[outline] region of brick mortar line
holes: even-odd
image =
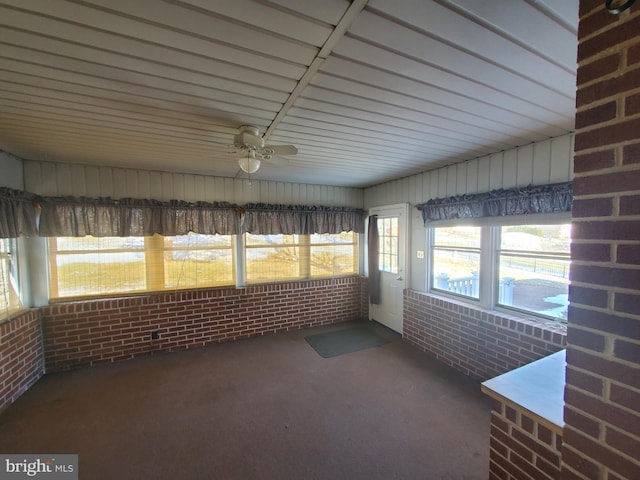
[[[583,394],[592,399],[601,401],[603,403],[614,406],[630,414],[636,415],[637,411],[620,404],[611,399],[610,396],[611,385],[621,386],[627,388],[629,387],[628,385],[593,372],[576,367],[571,364],[571,368],[579,372],[588,374],[598,379],[602,379],[604,384],[603,389],[603,395],[598,395],[588,390],[585,390],[575,385],[567,383],[565,386],[566,389],[571,389]],[[568,406],[588,417],[600,423],[610,426],[614,428],[618,428],[598,417],[593,416],[577,406],[571,404],[566,406]],[[629,389],[637,392],[637,389],[630,388]]]
[[[579,307],[586,311],[595,312],[607,315],[634,320],[640,319],[640,315],[627,312],[623,310],[617,310],[610,305],[606,307],[599,307],[591,305],[579,303],[572,303],[575,307]],[[626,295],[637,295],[637,291],[616,290],[611,293]],[[611,292],[611,289],[591,288],[595,286],[599,286],[599,284],[585,284],[581,283],[580,286],[584,286],[595,290]],[[616,300],[614,296],[609,296],[606,303],[610,304]],[[604,332],[600,328],[599,333],[605,333],[609,335],[615,335],[613,332]],[[631,338],[627,336],[621,338]]]
[[[620,27],[625,24],[632,21],[637,17],[640,16],[640,12],[632,12],[629,9],[618,16],[618,20],[604,25],[598,29],[592,31],[587,34],[583,34],[579,39],[580,43],[586,43],[599,36]],[[602,54],[608,55],[612,52],[617,52],[622,49],[627,48],[627,44],[634,45],[638,42],[635,38],[631,38],[622,44],[616,44],[599,51],[596,55],[589,56],[580,60],[583,62],[589,59],[598,57]],[[581,23],[588,18],[601,13],[609,14],[605,7],[604,8],[604,1],[602,6],[600,9],[596,7],[595,9],[583,16],[579,16],[579,22]],[[577,65],[580,66],[580,61]]]
[[[603,445],[609,451],[632,463],[640,465],[638,458],[632,457],[614,447],[602,439],[595,439],[581,430],[574,427],[569,427],[578,434],[589,439],[591,441]],[[568,444],[566,448],[567,448],[576,453],[576,455],[590,460],[598,465],[597,461],[589,457],[585,457],[584,452],[577,451]],[[613,470],[603,465],[607,472],[617,472],[617,470]],[[625,432],[629,436],[636,438],[631,432]],[[603,423],[610,428],[613,427],[605,422]],[[563,461],[562,467],[568,466]],[[604,436],[604,430],[602,430],[601,435]]]

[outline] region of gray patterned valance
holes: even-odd
[[[364,228],[364,210],[344,207],[301,206],[289,205],[272,205],[259,203],[245,205],[244,212],[243,232],[255,234],[313,234],[351,232],[362,233]]]
[[[572,204],[572,182],[540,186],[529,186],[522,188],[500,189],[481,194],[463,195],[431,200],[415,207],[421,211],[424,223],[441,220],[462,219],[530,214],[542,214],[564,212],[570,212]]]
[[[22,191],[0,187],[0,238],[15,238],[23,236],[32,236],[37,235],[37,210],[35,202],[36,196]]]
[[[127,198],[116,200],[108,198],[64,197],[47,197],[41,199],[40,235],[45,237],[56,236],[71,236],[78,237],[89,235],[97,237],[112,236],[126,237],[131,236],[151,236],[155,234],[167,236],[185,235],[190,232],[202,234],[236,234],[240,232],[240,220],[239,207],[228,203],[218,202],[213,203],[174,201],[163,202],[155,200],[135,199]]]
[[[90,236],[99,237],[113,236],[117,237],[162,235],[169,236],[185,235],[189,233],[232,235],[246,232],[258,234],[314,234],[351,232],[362,233],[364,228],[364,210],[346,207],[303,206],[289,205],[250,204],[243,207],[225,202],[210,202],[163,201],[144,199],[101,197],[97,198],[64,196],[60,197],[42,197],[16,190],[0,188],[0,238],[9,238],[32,235],[47,237],[65,236],[76,237]]]

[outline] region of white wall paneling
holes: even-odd
[[[426,251],[426,230],[424,226],[421,214],[417,209],[410,207],[409,217],[411,226],[409,231],[411,236],[409,240],[409,262],[411,265],[408,288],[415,290],[426,291],[426,271],[429,254]],[[417,258],[417,250],[425,251],[425,255],[422,259]]]
[[[364,189],[364,208],[407,202],[411,204],[423,203],[431,199],[457,195],[479,193],[501,188],[523,187],[529,185],[540,185],[570,181],[573,177],[573,133],[558,137],[462,162],[401,179],[388,182]]]
[[[535,146],[532,157],[533,179],[533,184],[538,185],[547,183],[551,183],[551,169],[550,165],[551,161],[551,149],[552,141],[548,142],[545,142]]]
[[[466,193],[470,194],[479,192],[478,191],[479,167],[479,163],[478,159],[473,159],[467,162],[466,177]]]
[[[479,164],[477,192],[485,192],[490,190],[490,174],[491,156],[486,156],[478,159]]]
[[[319,185],[227,178],[165,172],[24,160],[24,182],[26,190],[44,195],[100,196],[146,198],[163,200],[178,199],[190,201],[229,201],[240,204],[260,202],[271,203],[314,204],[368,207],[407,202],[412,204],[421,203],[433,198],[482,192],[493,189],[569,181],[572,177],[573,135],[567,135],[501,152],[389,182],[365,189]],[[3,184],[12,174],[20,184],[22,169],[5,154],[2,158]]]
[[[573,171],[573,148],[574,144],[573,139],[573,135],[568,136],[558,137],[550,140],[551,145],[550,160],[550,183],[558,183],[572,179]]]
[[[212,201],[227,201],[238,204],[255,203],[261,202],[265,203],[363,207],[363,190],[358,188],[266,181],[187,174],[73,164],[24,160],[24,189],[30,192],[50,196],[61,196],[65,195],[94,197],[133,198],[147,198],[159,200]],[[5,160],[1,164],[0,172],[9,171],[11,167],[10,162]],[[408,180],[404,179],[403,184],[408,186]],[[22,166],[18,169],[22,172]]]
[[[455,196],[457,193],[457,184],[458,166],[459,165],[455,164],[450,166],[446,168],[446,185],[445,196]]]
[[[489,173],[489,190],[493,190],[503,188],[504,182],[503,183],[504,175],[503,177],[504,167],[504,153],[497,153],[490,156]]]
[[[516,154],[517,156],[516,186],[522,187],[533,183],[534,148],[533,145],[527,145],[517,150]],[[547,181],[543,181],[540,183],[547,183]]]
[[[501,165],[502,163],[502,177],[500,185],[513,185],[517,186],[518,172],[518,157],[519,149],[517,150],[511,150],[504,152],[503,151]],[[500,155],[495,155],[495,157],[500,157]],[[501,186],[496,188],[502,188]]]
[[[23,161],[20,159],[10,154],[0,150],[0,187],[5,187],[19,190],[23,188],[24,181],[23,174]]]

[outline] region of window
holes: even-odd
[[[301,235],[267,235],[245,234],[245,252],[246,282],[255,283],[301,278],[305,276],[301,269],[301,251],[308,247],[308,241],[306,247],[302,242]]]
[[[163,241],[164,260],[162,264],[164,269],[164,288],[193,288],[222,285],[235,285],[235,275],[233,239],[232,235],[212,235],[190,234],[185,236],[165,237],[160,237]]]
[[[498,304],[555,318],[566,320],[568,304],[568,286],[570,255],[570,225],[533,225],[501,227],[498,270]]]
[[[49,239],[50,297],[55,298],[101,295],[216,286],[235,284],[232,236],[190,234],[185,236],[165,237],[160,236],[146,237],[58,237]]]
[[[21,309],[22,307],[20,296],[18,277],[17,252],[17,243],[16,239],[0,239],[0,289],[2,293],[0,297],[0,319],[7,318],[13,313]]]
[[[398,217],[378,218],[378,226],[380,246],[379,251],[379,270],[385,272],[394,273],[398,273],[398,250],[399,246],[398,237]]]
[[[310,254],[310,271],[311,277],[332,277],[356,274],[358,269],[358,237],[356,233],[350,232],[344,232],[339,234],[314,234],[310,236],[311,249]]]
[[[479,287],[481,228],[477,227],[448,227],[434,229],[434,235],[432,253],[432,284],[434,289],[442,290],[477,299],[479,298]]]
[[[432,259],[429,275],[432,290],[444,292],[471,299],[479,300],[482,305],[491,308],[498,306],[519,312],[566,322],[568,303],[568,281],[570,261],[570,224],[556,224],[436,227],[431,229],[430,244]]]
[[[274,235],[267,235],[245,234],[245,267],[247,283],[260,283],[298,279],[331,277],[357,274],[358,251],[357,234],[352,232],[337,234],[287,235],[280,234]]]
[[[49,239],[50,298],[61,298],[136,293],[155,291],[235,285],[236,259],[234,236],[189,234],[184,236],[165,237],[158,235],[151,237],[58,237]],[[336,234],[293,235],[245,235],[245,260],[247,284],[297,279],[333,277],[356,274],[358,269],[358,237],[355,232]]]

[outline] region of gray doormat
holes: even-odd
[[[358,326],[340,330],[307,336],[305,340],[315,349],[318,354],[324,358],[329,358],[385,344],[391,341],[379,335],[371,328],[367,326]]]

